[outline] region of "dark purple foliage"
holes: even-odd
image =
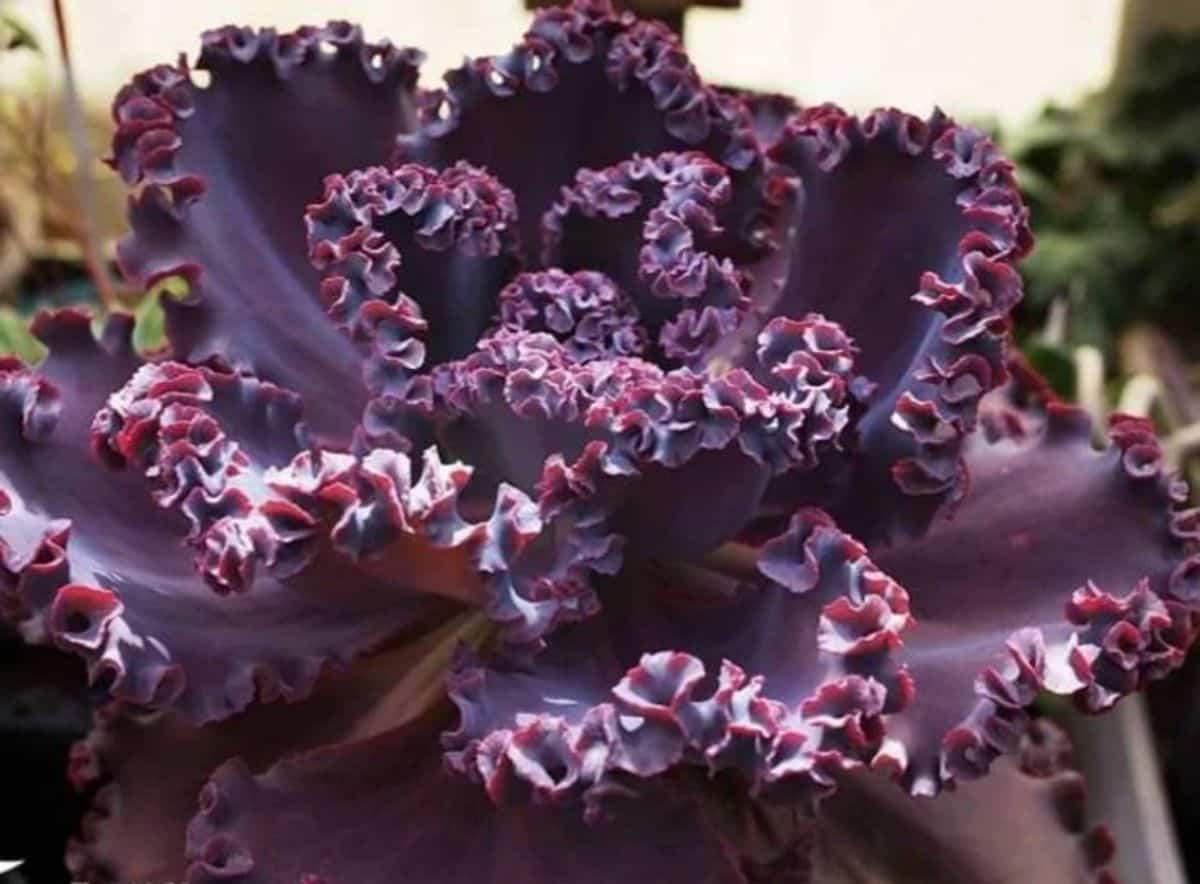
[[[182,62],[142,73],[116,97],[112,164],[134,189],[121,267],[139,285],[185,275],[191,294],[167,301],[169,353],[136,355],[128,317],[110,316],[97,336],[80,310],[42,314],[34,329],[50,350],[43,364],[0,363],[0,603],[27,639],[77,652],[109,698],[70,770],[93,803],[68,863],[83,880],[365,884],[380,882],[1097,881],[1112,844],[1080,819],[1081,787],[1056,736],[1029,713],[1040,691],[1066,695],[1096,713],[1179,665],[1194,637],[1200,593],[1199,524],[1145,420],[1116,417],[1100,451],[1081,412],[1055,401],[1013,352],[1007,316],[1022,294],[1014,264],[1033,244],[1010,164],[983,135],[938,113],[925,120],[887,108],[865,116],[704,85],[670,32],[590,0],[542,12],[509,55],[467,61],[434,93],[416,89],[419,52],[370,43],[345,22],[288,33],[227,28],[205,34],[199,63],[213,78],[201,89]]]

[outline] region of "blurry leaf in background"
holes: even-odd
[[[69,138],[63,98],[53,80],[54,61],[46,56],[21,53],[22,61],[3,50],[11,16],[0,0],[0,64],[15,87],[0,89],[0,300],[19,304],[23,309],[77,302],[79,298],[65,290],[87,274],[81,244],[88,225],[80,210],[76,181],[77,159]],[[92,224],[108,243],[124,230],[125,192],[114,173],[97,160],[86,171],[98,197]],[[98,106],[85,109],[90,142],[105,145],[111,132],[111,119],[105,108]],[[94,292],[88,292],[86,300],[95,300]]]
[[[17,290],[20,279],[27,269],[34,244],[39,237],[41,224],[39,202],[33,192],[20,181],[7,176],[0,178],[0,299],[9,300]]]
[[[0,354],[15,354],[31,364],[38,361],[45,355],[45,347],[30,333],[28,318],[11,307],[3,306],[0,310]]]
[[[1200,176],[1187,184],[1167,194],[1156,207],[1153,218],[1157,225],[1165,227],[1200,223]]]
[[[40,46],[36,37],[13,13],[0,9],[0,50],[27,49],[40,52]]]
[[[94,290],[90,282],[84,277],[52,290],[43,291],[37,299],[24,299],[20,307],[0,306],[0,354],[15,354],[30,363],[37,363],[45,354],[45,348],[30,332],[30,320],[37,310],[81,303],[91,306],[95,315],[93,321],[98,333],[105,317],[95,303]],[[139,352],[148,353],[162,348],[166,343],[162,297],[183,298],[189,293],[189,287],[185,278],[174,276],[162,280],[138,299],[133,309],[135,324],[133,335],[134,345]]]
[[[1034,341],[1023,346],[1022,351],[1034,369],[1040,373],[1043,377],[1059,395],[1067,399],[1073,399],[1076,391],[1076,371],[1069,353],[1065,348]]]
[[[1200,330],[1193,316],[1200,270],[1200,33],[1164,33],[1151,38],[1141,59],[1121,81],[1072,108],[1049,107],[1018,138],[1006,139],[1018,167],[1019,180],[1031,207],[1039,245],[1023,266],[1027,295],[1023,319],[1027,333],[1041,325],[1055,298],[1070,296],[1072,316],[1064,338],[1065,345],[1094,344],[1112,353],[1116,336],[1133,323],[1146,320],[1171,329],[1189,355],[1200,356]]]
[[[142,296],[135,310],[135,327],[133,335],[134,346],[140,352],[144,353],[159,349],[165,344],[164,312],[162,308],[162,297],[178,299],[185,298],[189,291],[189,287],[185,278],[180,276],[172,276],[164,279],[155,285]]]

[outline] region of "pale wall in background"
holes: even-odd
[[[692,56],[708,76],[787,92],[808,103],[833,100],[858,110],[881,105],[895,105],[914,112],[927,112],[935,103],[954,114],[995,116],[1007,122],[1019,122],[1034,114],[1049,98],[1067,102],[1103,85],[1108,80],[1119,31],[1122,0],[822,0],[745,0],[739,12],[697,9],[689,14],[687,39]]]
[[[687,41],[703,74],[714,81],[785,91],[810,102],[833,100],[858,109],[889,103],[922,113],[936,103],[958,115],[993,115],[1006,122],[1020,122],[1050,98],[1068,101],[1106,81],[1116,41],[1121,0],[1009,0],[987,3],[938,0],[744,0],[742,11],[696,10],[689,14]],[[459,63],[464,53],[483,54],[504,50],[521,32],[528,18],[520,0],[221,0],[154,2],[137,0],[66,0],[80,81],[88,96],[105,100],[131,72],[195,49],[197,34],[206,27],[231,22],[288,27],[344,16],[364,23],[369,37],[388,35],[397,43],[421,46],[430,54],[425,81],[435,80],[446,67]],[[12,7],[53,47],[49,0],[16,0]],[[22,72],[7,62],[0,81],[13,82]]]

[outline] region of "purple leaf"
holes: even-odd
[[[186,829],[197,809],[197,800],[208,777],[218,766],[235,757],[260,771],[284,757],[338,741],[360,739],[403,724],[418,713],[430,692],[420,675],[426,657],[443,653],[440,646],[462,632],[459,618],[402,648],[385,651],[342,671],[327,673],[308,698],[296,703],[259,703],[225,720],[199,727],[175,711],[147,716],[139,708],[111,702],[97,709],[93,730],[71,750],[68,774],[73,786],[84,795],[89,805],[78,837],[69,845],[66,860],[74,879],[106,881],[184,881]]]
[[[1066,735],[1044,719],[1033,722],[1014,757],[1002,759],[986,780],[967,784],[934,800],[906,796],[880,777],[860,772],[841,777],[837,794],[822,803],[820,817],[813,827],[813,845],[806,857],[811,880],[835,884],[917,884],[940,880],[976,884],[999,881],[1027,882],[1031,884],[1112,884],[1113,879],[1104,869],[1113,852],[1112,837],[1104,827],[1090,827],[1085,821],[1085,788],[1082,776],[1072,768]]]
[[[463,655],[449,686],[461,716],[459,728],[445,736],[450,766],[481,782],[495,801],[522,795],[541,801],[583,800],[589,817],[603,812],[608,796],[641,789],[640,781],[690,766],[713,772],[734,771],[752,788],[792,800],[809,800],[831,788],[835,772],[867,763],[882,747],[884,715],[902,709],[911,691],[907,675],[890,659],[909,620],[906,593],[873,567],[863,548],[840,532],[817,510],[799,513],[788,532],[774,542],[783,557],[793,550],[809,565],[800,579],[764,561],[760,567],[771,580],[744,582],[686,567],[659,573],[649,568],[632,587],[628,575],[606,588],[601,615],[557,632],[537,658],[482,661]],[[549,768],[562,773],[547,780]]]
[[[859,371],[878,388],[859,425],[860,440],[839,495],[828,504],[846,529],[871,542],[920,534],[933,516],[962,498],[967,481],[961,460],[962,442],[973,426],[980,397],[1005,379],[1003,356],[1009,313],[1021,297],[1021,282],[1011,263],[1031,248],[1026,210],[1013,181],[1012,166],[983,135],[936,113],[926,121],[894,110],[878,110],[860,120],[829,104],[797,114],[771,152],[774,159],[797,172],[804,190],[795,215],[796,233],[790,243],[789,272],[776,301],[761,308],[792,317],[817,310],[844,327],[860,347]],[[869,509],[856,504],[865,496],[875,501]]]
[[[184,62],[139,73],[116,97],[112,111],[117,124],[110,162],[128,183],[142,185],[130,202],[131,233],[119,246],[120,263],[129,280],[144,287],[172,274],[187,277],[192,291],[184,301],[163,300],[174,355],[194,362],[216,357],[303,394],[311,403],[310,418],[319,434],[346,439],[362,403],[354,350],[322,316],[318,278],[307,262],[302,218],[305,205],[318,193],[324,176],[386,160],[396,134],[414,126],[416,72],[422,53],[364,41],[359,27],[334,21],[323,28],[303,28],[291,33],[228,27],[205,33],[197,67],[210,73],[211,83],[201,89]]]
[[[525,257],[533,261],[540,256],[541,217],[580,168],[602,169],[636,154],[653,155],[670,150],[700,149],[738,174],[739,201],[748,207],[737,235],[750,236],[753,207],[759,198],[763,161],[748,114],[741,104],[702,84],[677,39],[664,25],[613,12],[609,3],[594,0],[539,12],[526,36],[506,55],[473,59],[445,75],[446,87],[425,96],[419,129],[398,139],[397,159],[403,162],[417,161],[441,166],[463,159],[490,171],[517,193]],[[553,150],[530,150],[530,145],[553,145]]]
[[[739,325],[748,304],[741,277],[730,259],[721,260],[705,249],[718,248],[725,230],[719,217],[732,196],[730,178],[722,166],[699,153],[664,153],[652,159],[636,157],[604,170],[580,169],[572,186],[566,187],[542,220],[545,263],[570,269],[593,268],[608,273],[635,303],[651,339],[657,343],[655,354],[690,365],[700,364],[721,338]]]
[[[1026,709],[1040,690],[1071,695],[1087,710],[1099,711],[1180,665],[1194,637],[1197,556],[1189,551],[1196,538],[1195,511],[1182,510],[1183,487],[1162,472],[1162,453],[1147,422],[1120,416],[1113,421],[1107,450],[1092,450],[1090,421],[1077,409],[1051,404],[1042,430],[1021,439],[973,440],[966,453],[973,488],[953,519],[938,523],[923,539],[878,553],[879,566],[909,590],[917,623],[906,637],[902,658],[916,684],[916,700],[888,726],[903,748],[897,770],[913,792],[934,793],[947,779],[980,777],[998,754],[1012,750],[1024,725]]]
[[[199,722],[225,717],[257,699],[304,696],[325,664],[341,662],[411,628],[428,624],[454,608],[441,599],[414,592],[405,577],[358,572],[356,593],[336,592],[353,564],[343,553],[312,549],[313,515],[299,507],[260,507],[247,495],[256,489],[252,464],[269,465],[297,450],[295,398],[271,385],[203,369],[170,370],[170,364],[141,368],[131,388],[113,390],[137,365],[129,345],[129,318],[114,317],[100,341],[93,339],[84,312],[65,311],[40,317],[36,327],[50,354],[36,371],[10,365],[3,374],[3,513],[0,517],[5,573],[4,608],[26,631],[83,655],[93,681],[104,683],[115,697],[146,706],[174,704]],[[112,471],[98,454],[112,462],[136,453],[137,465],[153,473],[151,484],[135,470]],[[91,421],[110,396],[93,438]],[[131,394],[143,381],[151,385],[144,398]],[[241,434],[242,446],[226,435],[222,425]],[[258,581],[252,592],[238,593],[255,574]],[[120,452],[109,443],[121,435]]]
[[[530,805],[498,809],[477,789],[443,770],[434,750],[435,731],[427,725],[390,731],[365,742],[349,743],[286,760],[256,778],[240,760],[219,767],[201,794],[200,810],[188,830],[189,881],[264,884],[325,881],[358,884],[380,880],[401,880],[418,884],[483,884],[504,882],[604,884],[617,880],[686,881],[698,884],[739,884],[743,879],[722,842],[687,798],[665,791],[632,803],[616,819],[586,824],[576,815]]]

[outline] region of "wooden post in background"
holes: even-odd
[[[1119,82],[1135,67],[1138,57],[1147,38],[1158,32],[1166,30],[1187,31],[1200,28],[1200,3],[1195,0],[1124,0],[1121,25],[1113,71],[1113,82]]]

